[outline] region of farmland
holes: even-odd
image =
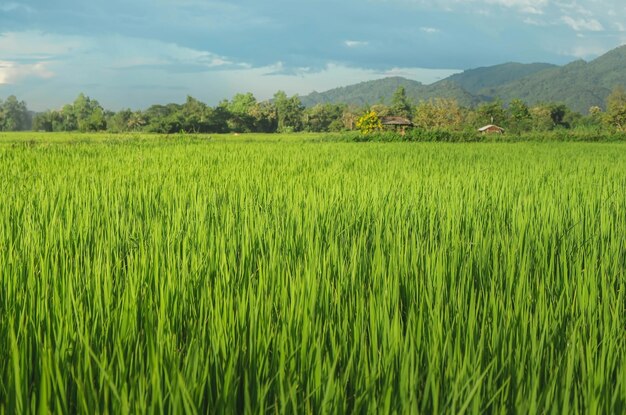
[[[626,143],[358,143],[325,141],[319,135],[227,136],[133,136],[25,133],[0,135],[0,413],[144,413],[148,412],[245,413],[482,413],[624,413],[626,409]]]

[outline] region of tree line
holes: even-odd
[[[378,117],[399,116],[411,120],[418,128],[456,131],[473,130],[487,124],[497,124],[512,133],[551,131],[557,129],[592,128],[626,131],[626,92],[623,87],[616,87],[606,100],[606,110],[593,106],[586,115],[573,111],[564,104],[556,103],[547,103],[530,106],[518,99],[505,103],[499,100],[483,103],[473,108],[461,107],[455,99],[440,98],[414,103],[407,98],[404,88],[400,87],[395,91],[389,104],[379,103],[362,107],[327,103],[305,108],[296,94],[290,97],[280,90],[270,101],[258,101],[252,93],[239,94],[212,107],[188,95],[184,104],[151,105],[148,109],[135,111],[128,109],[115,112],[106,110],[95,100],[81,93],[74,101],[58,110],[52,110],[37,114],[28,111],[26,103],[11,95],[4,101],[0,100],[0,131],[80,131],[84,132],[105,131],[111,132],[192,133],[239,133],[254,132],[265,133],[306,131],[311,132],[337,132],[357,129],[357,121],[365,115],[375,113]]]

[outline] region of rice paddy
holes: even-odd
[[[626,143],[330,143],[313,136],[191,137],[44,135],[0,135],[0,413],[626,413]]]

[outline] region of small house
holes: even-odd
[[[502,134],[506,131],[504,129],[496,125],[494,125],[490,124],[485,126],[478,129],[479,132],[487,134],[487,133],[491,134],[493,133],[498,134]]]
[[[388,116],[384,117],[381,117],[381,124],[385,127],[390,127],[397,130],[399,129],[404,136],[405,131],[407,127],[412,127],[415,125],[408,119],[403,117],[393,116]]]

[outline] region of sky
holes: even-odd
[[[180,0],[0,0],[0,100],[12,94],[35,110],[54,109],[71,102],[82,92],[98,101],[107,109],[143,109],[153,104],[182,103],[188,94],[213,106],[237,93],[251,92],[260,100],[268,99],[278,90],[301,95],[388,76],[402,76],[428,84],[463,70],[508,62],[544,62],[562,64],[578,59],[590,60],[626,42],[626,3],[622,0],[430,0],[242,0],[220,1]]]

